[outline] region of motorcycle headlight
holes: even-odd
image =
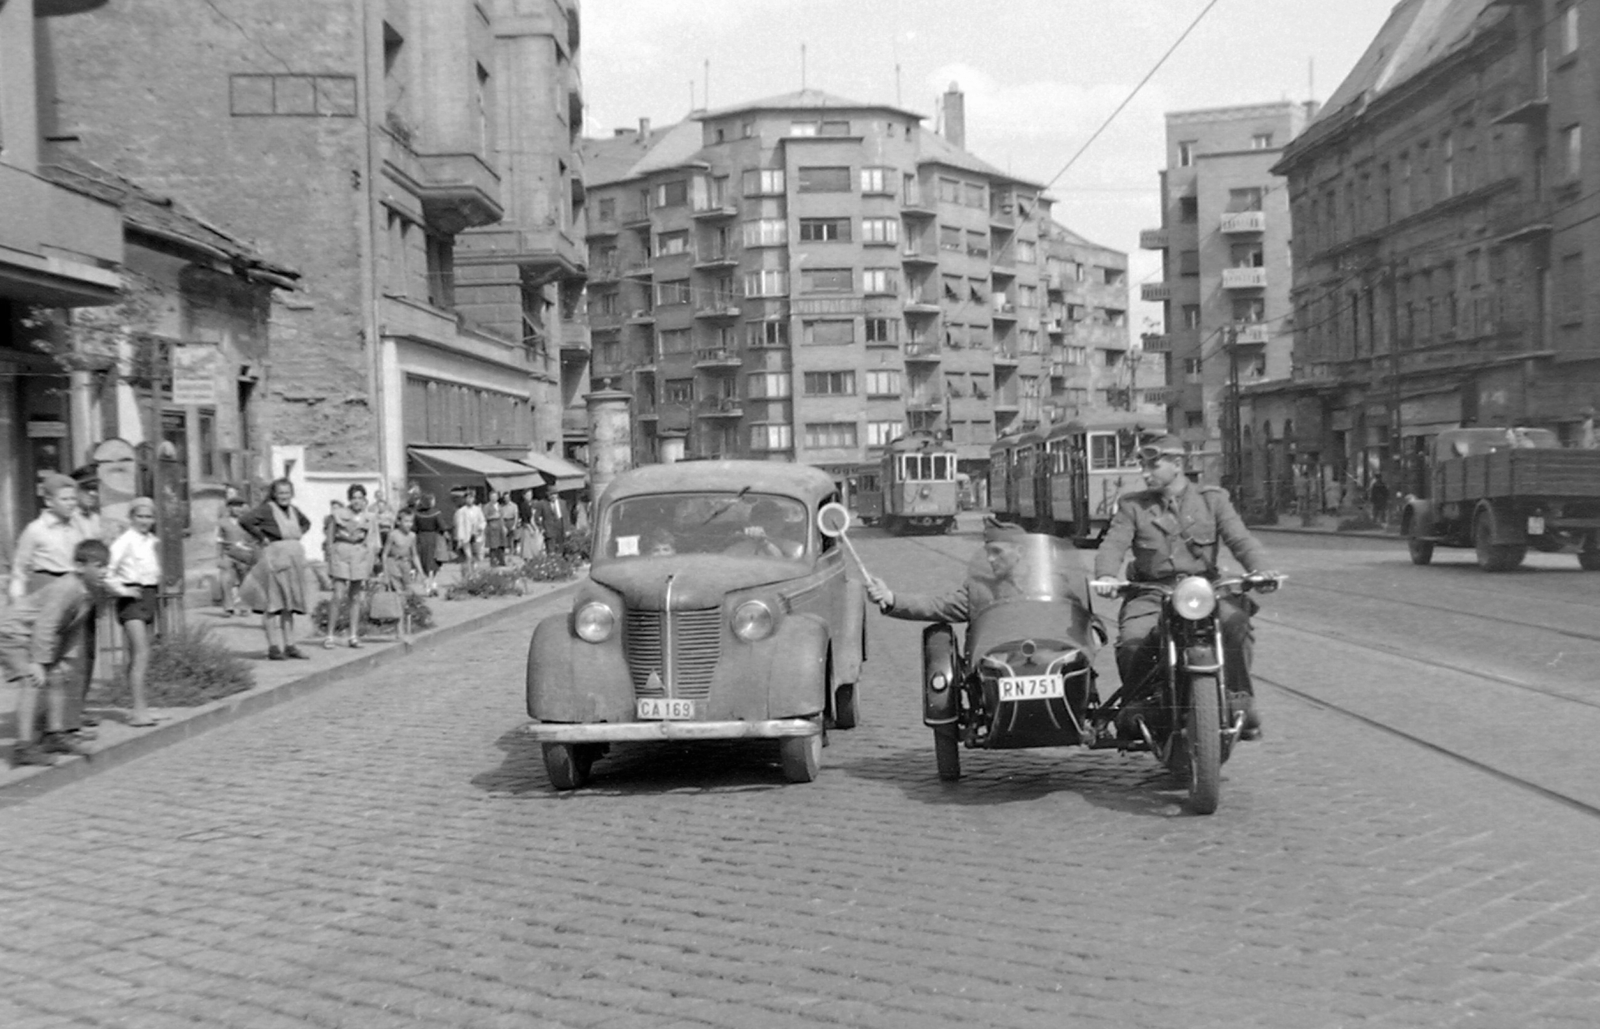
[[[748,642],[764,639],[772,633],[775,623],[773,611],[765,602],[758,600],[751,600],[743,603],[735,610],[732,620],[732,629],[738,639]]]
[[[1191,576],[1180,581],[1175,589],[1172,602],[1175,610],[1180,616],[1192,620],[1198,620],[1209,616],[1216,609],[1216,597],[1214,589],[1207,579],[1197,576]]]
[[[580,638],[590,643],[599,643],[609,639],[615,628],[616,616],[609,606],[599,601],[592,601],[579,608],[574,619],[575,632]]]

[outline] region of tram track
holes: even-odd
[[[1365,601],[1374,601],[1489,622],[1498,626],[1525,628],[1588,642],[1600,642],[1600,634],[1555,627],[1547,624],[1509,618],[1499,614],[1489,615],[1459,607],[1390,598],[1377,594],[1295,579],[1294,588],[1341,595]],[[1595,608],[1577,601],[1543,597],[1538,599],[1543,603],[1567,605],[1588,610],[1593,615]],[[1475,593],[1485,593],[1480,590],[1470,590]]]
[[[1379,731],[1555,803],[1600,818],[1600,806],[1475,757],[1458,748],[1439,743],[1380,718],[1253,670],[1253,679],[1300,700],[1335,713],[1375,731]],[[1370,639],[1356,639],[1336,632],[1314,629],[1277,618],[1257,616],[1258,624],[1317,638],[1354,650],[1373,651],[1429,669],[1470,677],[1496,686],[1589,709],[1600,710],[1600,701],[1587,699],[1467,665],[1420,656]],[[966,561],[930,540],[910,537],[906,540],[951,563],[964,567]],[[1589,640],[1600,640],[1600,636],[1553,629],[1532,623],[1490,619],[1502,625],[1517,625]],[[1292,588],[1310,588],[1346,594],[1368,600],[1384,598],[1335,587],[1320,587],[1297,579]],[[970,547],[971,541],[941,536],[950,543]],[[1460,614],[1455,608],[1434,608]]]

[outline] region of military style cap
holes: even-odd
[[[1020,525],[1003,521],[992,515],[985,517],[983,538],[985,543],[998,542],[1019,542],[1028,535],[1027,530]]]
[[[1166,455],[1182,457],[1186,454],[1186,448],[1178,437],[1168,435],[1147,438],[1138,449],[1138,456],[1145,461]]]

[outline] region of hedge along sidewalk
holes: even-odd
[[[0,808],[10,806],[303,695],[327,685],[381,668],[466,634],[522,615],[533,607],[579,585],[581,576],[564,582],[534,582],[523,596],[454,600],[430,599],[435,625],[403,642],[390,639],[368,642],[359,650],[341,644],[332,650],[323,650],[320,637],[311,633],[310,616],[296,618],[300,646],[312,659],[268,662],[260,616],[222,618],[218,609],[192,609],[186,614],[191,624],[205,624],[225,646],[251,661],[256,683],[253,688],[197,707],[151,709],[165,720],[155,727],[137,728],[125,724],[122,712],[108,712],[91,699],[89,709],[102,717],[89,757],[61,757],[55,766],[9,767],[10,748],[15,736],[14,718],[16,689],[0,684],[0,710],[7,731],[0,740]]]

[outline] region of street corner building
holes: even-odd
[[[953,84],[942,100],[942,131],[927,128],[924,116],[890,104],[859,102],[814,89],[703,111],[665,128],[642,123],[583,143],[587,181],[588,307],[593,380],[632,397],[632,444],[640,462],[674,461],[681,457],[765,459],[813,464],[838,471],[878,458],[896,437],[922,430],[954,441],[964,473],[982,476],[995,438],[1109,405],[1135,404],[1126,254],[1092,244],[1054,221],[1046,186],[1005,173],[965,150],[964,96]],[[1142,386],[1164,386],[1157,371]]]
[[[185,205],[221,231],[252,246],[263,261],[298,273],[294,289],[276,292],[257,394],[264,430],[251,444],[253,478],[290,477],[305,510],[321,511],[355,481],[397,495],[416,473],[415,448],[458,448],[514,461],[530,454],[560,462],[584,456],[579,420],[562,408],[584,406],[587,341],[578,309],[584,270],[578,230],[585,196],[576,142],[582,118],[579,11],[575,0],[499,0],[474,4],[355,0],[291,0],[266,6],[232,0],[197,5],[181,0],[111,2],[50,22],[46,39],[54,72],[51,132],[63,150]]]

